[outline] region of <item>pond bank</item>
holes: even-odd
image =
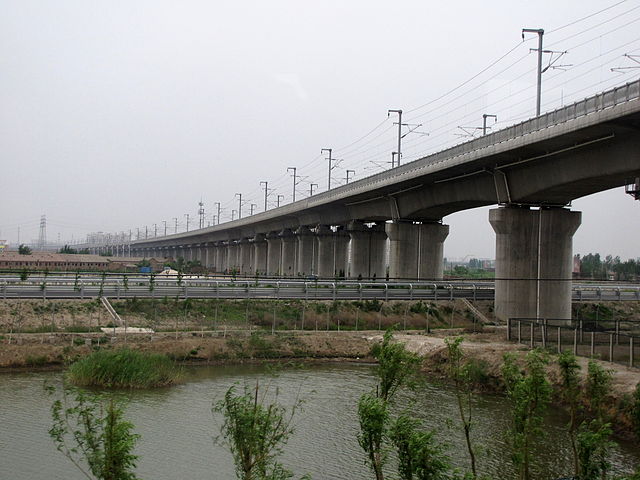
[[[14,336],[11,344],[3,344],[0,350],[0,371],[30,371],[46,369],[59,369],[99,348],[109,349],[126,347],[142,351],[165,354],[179,363],[191,365],[211,365],[291,361],[312,362],[372,362],[370,347],[382,339],[382,333],[378,331],[279,331],[274,335],[263,330],[229,331],[199,331],[128,335],[125,343],[123,336],[111,336],[103,334],[61,334],[44,336],[40,334],[21,334]],[[528,350],[525,346],[506,341],[505,327],[486,327],[479,333],[465,332],[462,347],[467,359],[473,363],[476,380],[476,388],[480,391],[499,393],[503,391],[501,368],[504,353],[513,352],[522,359]],[[425,375],[446,380],[448,371],[445,337],[463,334],[462,329],[440,329],[425,335],[422,331],[397,332],[394,337],[423,358],[422,369]],[[612,391],[609,400],[610,415],[615,419],[614,429],[618,435],[628,438],[634,437],[631,416],[631,398],[640,378],[640,370],[601,361],[606,369],[612,370]],[[561,381],[553,354],[548,370],[551,383],[557,387]],[[582,369],[582,375],[586,377],[588,358],[577,357]]]

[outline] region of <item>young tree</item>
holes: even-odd
[[[358,413],[360,428],[358,440],[367,457],[367,462],[370,466],[377,480],[384,480],[383,468],[387,459],[387,441],[391,440],[398,452],[399,470],[402,479],[429,479],[439,478],[434,472],[442,472],[441,463],[446,464],[446,470],[450,469],[445,457],[440,456],[441,448],[435,442],[433,432],[418,431],[418,423],[402,416],[397,421],[392,422],[392,406],[395,395],[401,387],[413,384],[412,378],[417,372],[420,360],[418,356],[406,350],[403,344],[393,342],[392,331],[386,331],[383,341],[372,348],[372,354],[378,361],[376,372],[378,383],[374,392],[362,395],[358,404]]]
[[[401,480],[429,480],[450,479],[449,473],[450,467],[449,459],[444,452],[444,446],[435,440],[433,431],[419,431],[419,421],[402,414],[391,426],[389,434],[390,438],[398,452],[398,468]]]
[[[21,271],[20,276],[20,280],[24,282],[25,281],[28,279],[29,275],[29,270],[26,268],[25,268]]]
[[[534,440],[542,435],[542,429],[543,417],[551,398],[551,387],[546,376],[545,367],[548,362],[547,357],[542,351],[534,350],[527,354],[526,359],[525,371],[523,373],[517,364],[513,354],[505,354],[502,371],[507,391],[507,395],[511,403],[512,413],[512,427],[510,431],[510,439],[513,451],[513,461],[518,470],[520,480],[530,480],[530,457]]]
[[[64,386],[62,392],[62,398],[55,400],[51,408],[53,423],[49,433],[56,446],[57,450],[64,454],[86,478],[100,480],[137,480],[135,472],[137,456],[132,453],[136,443],[140,436],[132,433],[133,425],[124,419],[124,408],[112,399],[104,402],[100,397],[85,394],[80,391]],[[51,395],[56,391],[54,387],[46,387]]]
[[[295,404],[288,415],[285,408],[276,403],[266,404],[259,397],[259,384],[256,383],[255,391],[251,391],[245,386],[243,393],[237,393],[235,386],[228,389],[223,399],[214,404],[213,411],[223,414],[224,420],[221,428],[221,432],[233,455],[237,478],[241,480],[285,480],[293,477],[292,473],[283,467],[278,458],[282,453],[284,447],[294,430],[292,423],[293,416],[299,404]]]
[[[376,480],[384,480],[383,466],[386,462],[387,456],[383,448],[383,443],[385,439],[387,430],[387,425],[389,418],[388,406],[387,402],[378,396],[370,394],[363,394],[358,403],[358,414],[360,425],[360,432],[358,435],[358,441],[367,456],[367,462],[372,469],[374,473]]]
[[[402,386],[407,385],[410,381],[411,377],[415,375],[419,366],[420,361],[418,356],[406,350],[404,343],[393,343],[393,334],[391,330],[387,330],[384,335],[382,343],[377,344],[373,347],[371,352],[373,357],[379,362],[375,370],[378,380],[377,394],[383,401],[391,401],[397,390]]]
[[[21,255],[31,255],[32,253],[32,249],[26,245],[24,244],[20,244],[18,248],[18,253]]]
[[[466,444],[470,460],[473,479],[477,478],[475,455],[470,436],[472,424],[472,415],[471,400],[472,390],[468,367],[462,363],[463,352],[461,346],[464,337],[457,337],[455,338],[445,338],[445,343],[447,347],[449,366],[449,375],[453,379],[458,409],[465,436]]]
[[[577,448],[579,460],[579,480],[596,480],[600,478],[604,479],[610,467],[609,456],[613,443],[609,440],[612,433],[611,426],[607,421],[605,407],[605,401],[611,390],[611,384],[612,372],[603,368],[599,363],[591,360],[588,365],[588,371],[586,385],[586,399],[588,403],[588,414],[589,418],[580,425],[577,436]]]
[[[568,431],[571,443],[574,467],[574,475],[578,477],[579,471],[579,462],[577,444],[578,413],[580,404],[580,398],[581,390],[579,377],[580,367],[574,354],[568,351],[564,351],[559,356],[558,361],[560,369],[562,384],[561,396],[563,401],[567,404],[569,408],[570,418],[568,426]]]

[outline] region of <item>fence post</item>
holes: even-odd
[[[531,322],[530,327],[530,348],[533,349],[534,347],[535,342],[534,341],[534,335],[535,331],[534,328],[534,324],[535,323]]]
[[[573,354],[577,356],[577,347],[578,331],[576,327],[574,330],[573,350]]]
[[[510,341],[511,339],[511,318],[508,318],[507,323],[507,341]]]
[[[546,337],[547,337],[546,333],[547,328],[546,327],[546,319],[543,319],[540,327],[541,329],[542,343],[543,349],[546,349]]]
[[[579,321],[580,339],[580,344],[582,344],[584,340],[583,339],[583,322],[581,318]]]
[[[557,350],[558,354],[562,353],[561,336],[561,328],[559,325],[557,328]]]
[[[596,332],[592,331],[590,333],[590,356],[593,357],[594,355],[594,347],[595,333]]]
[[[616,344],[617,346],[619,343],[619,321],[616,317],[615,326]]]
[[[613,336],[610,332],[609,337],[609,362],[613,362]]]

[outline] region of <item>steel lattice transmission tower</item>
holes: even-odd
[[[38,242],[37,247],[40,251],[44,250],[47,242],[46,237],[46,215],[42,215],[40,220],[40,224]]]

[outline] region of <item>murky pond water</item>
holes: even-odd
[[[221,424],[221,417],[212,415],[211,406],[234,383],[269,383],[272,391],[278,390],[280,403],[291,406],[299,396],[304,402],[303,409],[295,416],[296,431],[286,448],[283,463],[299,476],[307,472],[315,479],[367,479],[372,477],[364,463],[364,457],[356,438],[358,428],[356,409],[358,397],[374,385],[371,366],[331,364],[301,368],[286,368],[273,379],[262,366],[226,366],[190,368],[185,382],[173,388],[149,391],[119,392],[129,400],[126,414],[142,437],[137,446],[139,477],[146,479],[235,479],[232,457],[224,446],[213,444]],[[63,455],[57,452],[47,433],[51,423],[50,410],[51,399],[43,392],[43,381],[58,383],[61,377],[60,372],[0,374],[0,480],[72,480],[84,478]],[[505,398],[484,395],[475,397],[475,438],[480,450],[478,461],[481,470],[497,479],[514,478],[505,441],[505,433],[508,427],[508,413]],[[463,468],[467,467],[463,439],[457,420],[453,392],[446,385],[427,384],[414,396],[415,404],[403,397],[402,402],[413,407],[429,428],[437,429],[438,438],[447,443],[454,463]],[[536,462],[537,479],[555,478],[570,473],[571,465],[569,448],[563,430],[567,417],[558,409],[553,409],[546,424],[548,434],[544,445],[539,447]],[[623,444],[615,448],[613,461],[617,472],[629,472],[640,462],[640,452],[633,445]]]

